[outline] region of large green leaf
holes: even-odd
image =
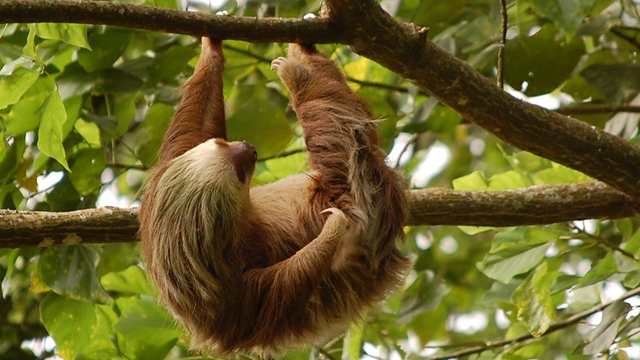
[[[144,271],[138,266],[131,266],[124,271],[108,273],[101,278],[101,283],[106,291],[116,291],[131,294],[146,294],[150,295],[154,293],[154,291],[147,281]]]
[[[584,78],[602,94],[609,103],[618,104],[632,100],[640,91],[640,65],[629,63],[622,63],[618,64],[595,64],[590,66],[579,74]]]
[[[39,23],[35,25],[36,33],[39,37],[50,39],[61,40],[69,44],[88,49],[91,49],[86,35],[87,29],[87,24],[46,23]]]
[[[0,109],[5,109],[8,105],[15,104],[36,80],[39,76],[37,71],[27,69],[23,67],[18,67],[9,75],[0,77]]]
[[[129,346],[128,353],[135,356],[137,360],[148,360],[163,359],[171,349],[183,332],[175,327],[168,313],[162,308],[157,305],[155,299],[139,299],[141,300],[128,301],[118,321],[114,324],[114,328],[124,339]]]
[[[38,275],[51,289],[57,293],[74,299],[92,302],[105,303],[109,301],[108,295],[101,285],[98,277],[96,273],[96,266],[98,259],[98,255],[93,247],[86,245],[64,245],[66,246],[48,247],[43,250],[38,263]],[[69,235],[66,241],[72,242],[77,240],[73,239],[73,235]]]
[[[17,102],[12,106],[7,114],[1,115],[5,122],[7,134],[12,136],[29,132],[37,128],[41,121],[43,114],[43,108],[46,101],[52,93],[54,87],[50,79],[43,77],[38,78]]]
[[[564,37],[558,38],[558,29],[551,24],[544,24],[540,30],[531,36],[521,34],[508,42],[506,47],[505,64],[505,79],[514,89],[519,90],[526,88],[523,92],[528,96],[532,96],[549,93],[558,87],[561,83],[567,79],[574,69],[584,52],[584,44],[581,38],[576,36],[568,40]]]
[[[530,333],[535,336],[540,336],[547,330],[556,316],[555,307],[552,302],[550,289],[553,282],[557,276],[557,273],[549,270],[547,263],[542,263],[516,290],[512,295],[513,301],[518,310],[517,314],[517,318],[526,325]]]
[[[59,162],[65,169],[70,170],[65,157],[65,150],[63,144],[63,126],[67,117],[63,102],[58,91],[54,91],[49,95],[45,101],[44,107],[42,110],[42,116],[38,133],[38,147],[43,153]]]
[[[481,263],[478,263],[478,268],[487,276],[491,278],[504,283],[508,283],[514,276],[527,272],[539,264],[544,257],[551,244],[535,244],[531,245],[523,245],[515,247],[503,249],[494,253],[488,254]]]
[[[80,194],[85,195],[96,192],[102,185],[101,176],[107,165],[107,155],[104,149],[100,148],[96,148],[92,149],[84,149],[78,152],[75,157],[71,166],[71,174],[69,174],[69,178],[74,186]]]
[[[92,50],[84,49],[78,50],[78,62],[88,73],[100,70],[111,68],[114,63],[122,54],[127,47],[133,35],[133,30],[124,28],[114,27],[107,27],[103,28],[94,28],[88,38]]]
[[[293,132],[281,109],[275,108],[264,98],[259,97],[253,98],[246,102],[233,113],[227,120],[228,132],[230,139],[246,141],[252,144],[256,149],[260,157],[270,157],[278,154],[288,145],[293,138]]]
[[[85,349],[90,342],[90,338],[96,324],[96,315],[93,306],[89,303],[76,300],[50,293],[43,300],[40,305],[40,313],[43,324],[49,333],[54,339],[61,357],[65,359],[73,359]]]
[[[589,13],[596,0],[528,0],[534,10],[543,16],[553,21],[558,27],[562,29],[570,36],[576,32],[584,19]]]

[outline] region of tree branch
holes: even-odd
[[[485,78],[466,63],[427,40],[424,29],[398,21],[383,11],[374,0],[351,1],[347,0],[326,0],[330,16],[352,36],[350,46],[352,50],[375,61],[411,81],[423,90],[458,112],[463,116],[503,140],[515,146],[580,171],[604,182],[634,197],[640,197],[640,148],[591,125],[516,99]]]
[[[598,181],[579,184],[536,186],[524,189],[501,191],[458,191],[446,189],[431,189],[408,191],[411,218],[407,221],[407,225],[451,225],[504,226],[535,225],[594,218],[612,219],[640,215],[640,203]],[[99,208],[63,213],[27,211],[0,210],[0,248],[38,247],[58,245],[86,243],[137,242],[138,219],[137,209]]]
[[[70,1],[66,0],[47,1],[33,0],[16,0],[12,1],[0,1],[0,23],[36,23],[40,22],[71,23],[120,26],[131,28],[197,36],[208,36],[219,39],[232,39],[250,42],[286,42],[323,43],[346,43],[344,37],[331,25],[329,20],[320,18],[310,19],[253,18],[247,17],[219,16],[215,15],[115,2]]]

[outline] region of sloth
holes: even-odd
[[[364,100],[354,93],[335,64],[310,45],[290,44],[287,57],[273,59],[272,66],[290,93],[290,103],[301,124],[308,153],[309,172],[288,177],[267,185],[249,188],[257,159],[256,150],[247,142],[227,141],[222,85],[223,55],[220,41],[203,38],[201,55],[193,75],[184,86],[183,96],[161,145],[158,164],[152,169],[140,211],[142,254],[149,276],[158,289],[160,301],[189,333],[193,350],[219,355],[245,353],[272,356],[292,348],[317,345],[337,335],[402,284],[410,263],[395,244],[403,238],[403,224],[407,215],[404,178],[385,164],[385,153],[378,145],[376,121]]]

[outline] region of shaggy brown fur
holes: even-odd
[[[204,38],[202,54],[193,77],[186,83],[184,96],[162,145],[159,163],[153,172],[140,212],[143,254],[149,274],[157,286],[161,300],[191,334],[193,348],[217,354],[227,354],[240,351],[269,355],[294,347],[316,344],[342,331],[368,307],[383,299],[401,283],[409,263],[396,247],[395,241],[402,237],[406,210],[403,178],[385,165],[385,154],[377,145],[376,124],[364,101],[352,92],[338,68],[311,46],[290,45],[288,57],[275,59],[271,64],[291,93],[291,104],[298,116],[304,130],[311,172],[289,177],[268,185],[248,189],[257,158],[254,148],[244,142],[227,142],[222,95],[223,58],[220,43]]]

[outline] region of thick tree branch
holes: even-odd
[[[344,30],[352,36],[350,44],[352,50],[377,62],[414,83],[427,93],[435,97],[471,121],[505,141],[520,148],[583,172],[612,186],[634,197],[640,197],[640,148],[590,125],[534,105],[522,102],[503,91],[464,62],[427,40],[424,29],[395,20],[381,9],[375,1],[326,0],[330,15],[335,22],[345,26]]]
[[[640,215],[640,203],[598,181],[578,184],[536,186],[524,189],[501,191],[458,191],[446,189],[434,189],[408,191],[411,216],[406,225],[455,225],[502,226],[535,225],[594,218],[612,219]],[[100,208],[64,213],[0,210],[0,247],[30,247],[85,243],[136,242],[138,228],[137,209]]]

